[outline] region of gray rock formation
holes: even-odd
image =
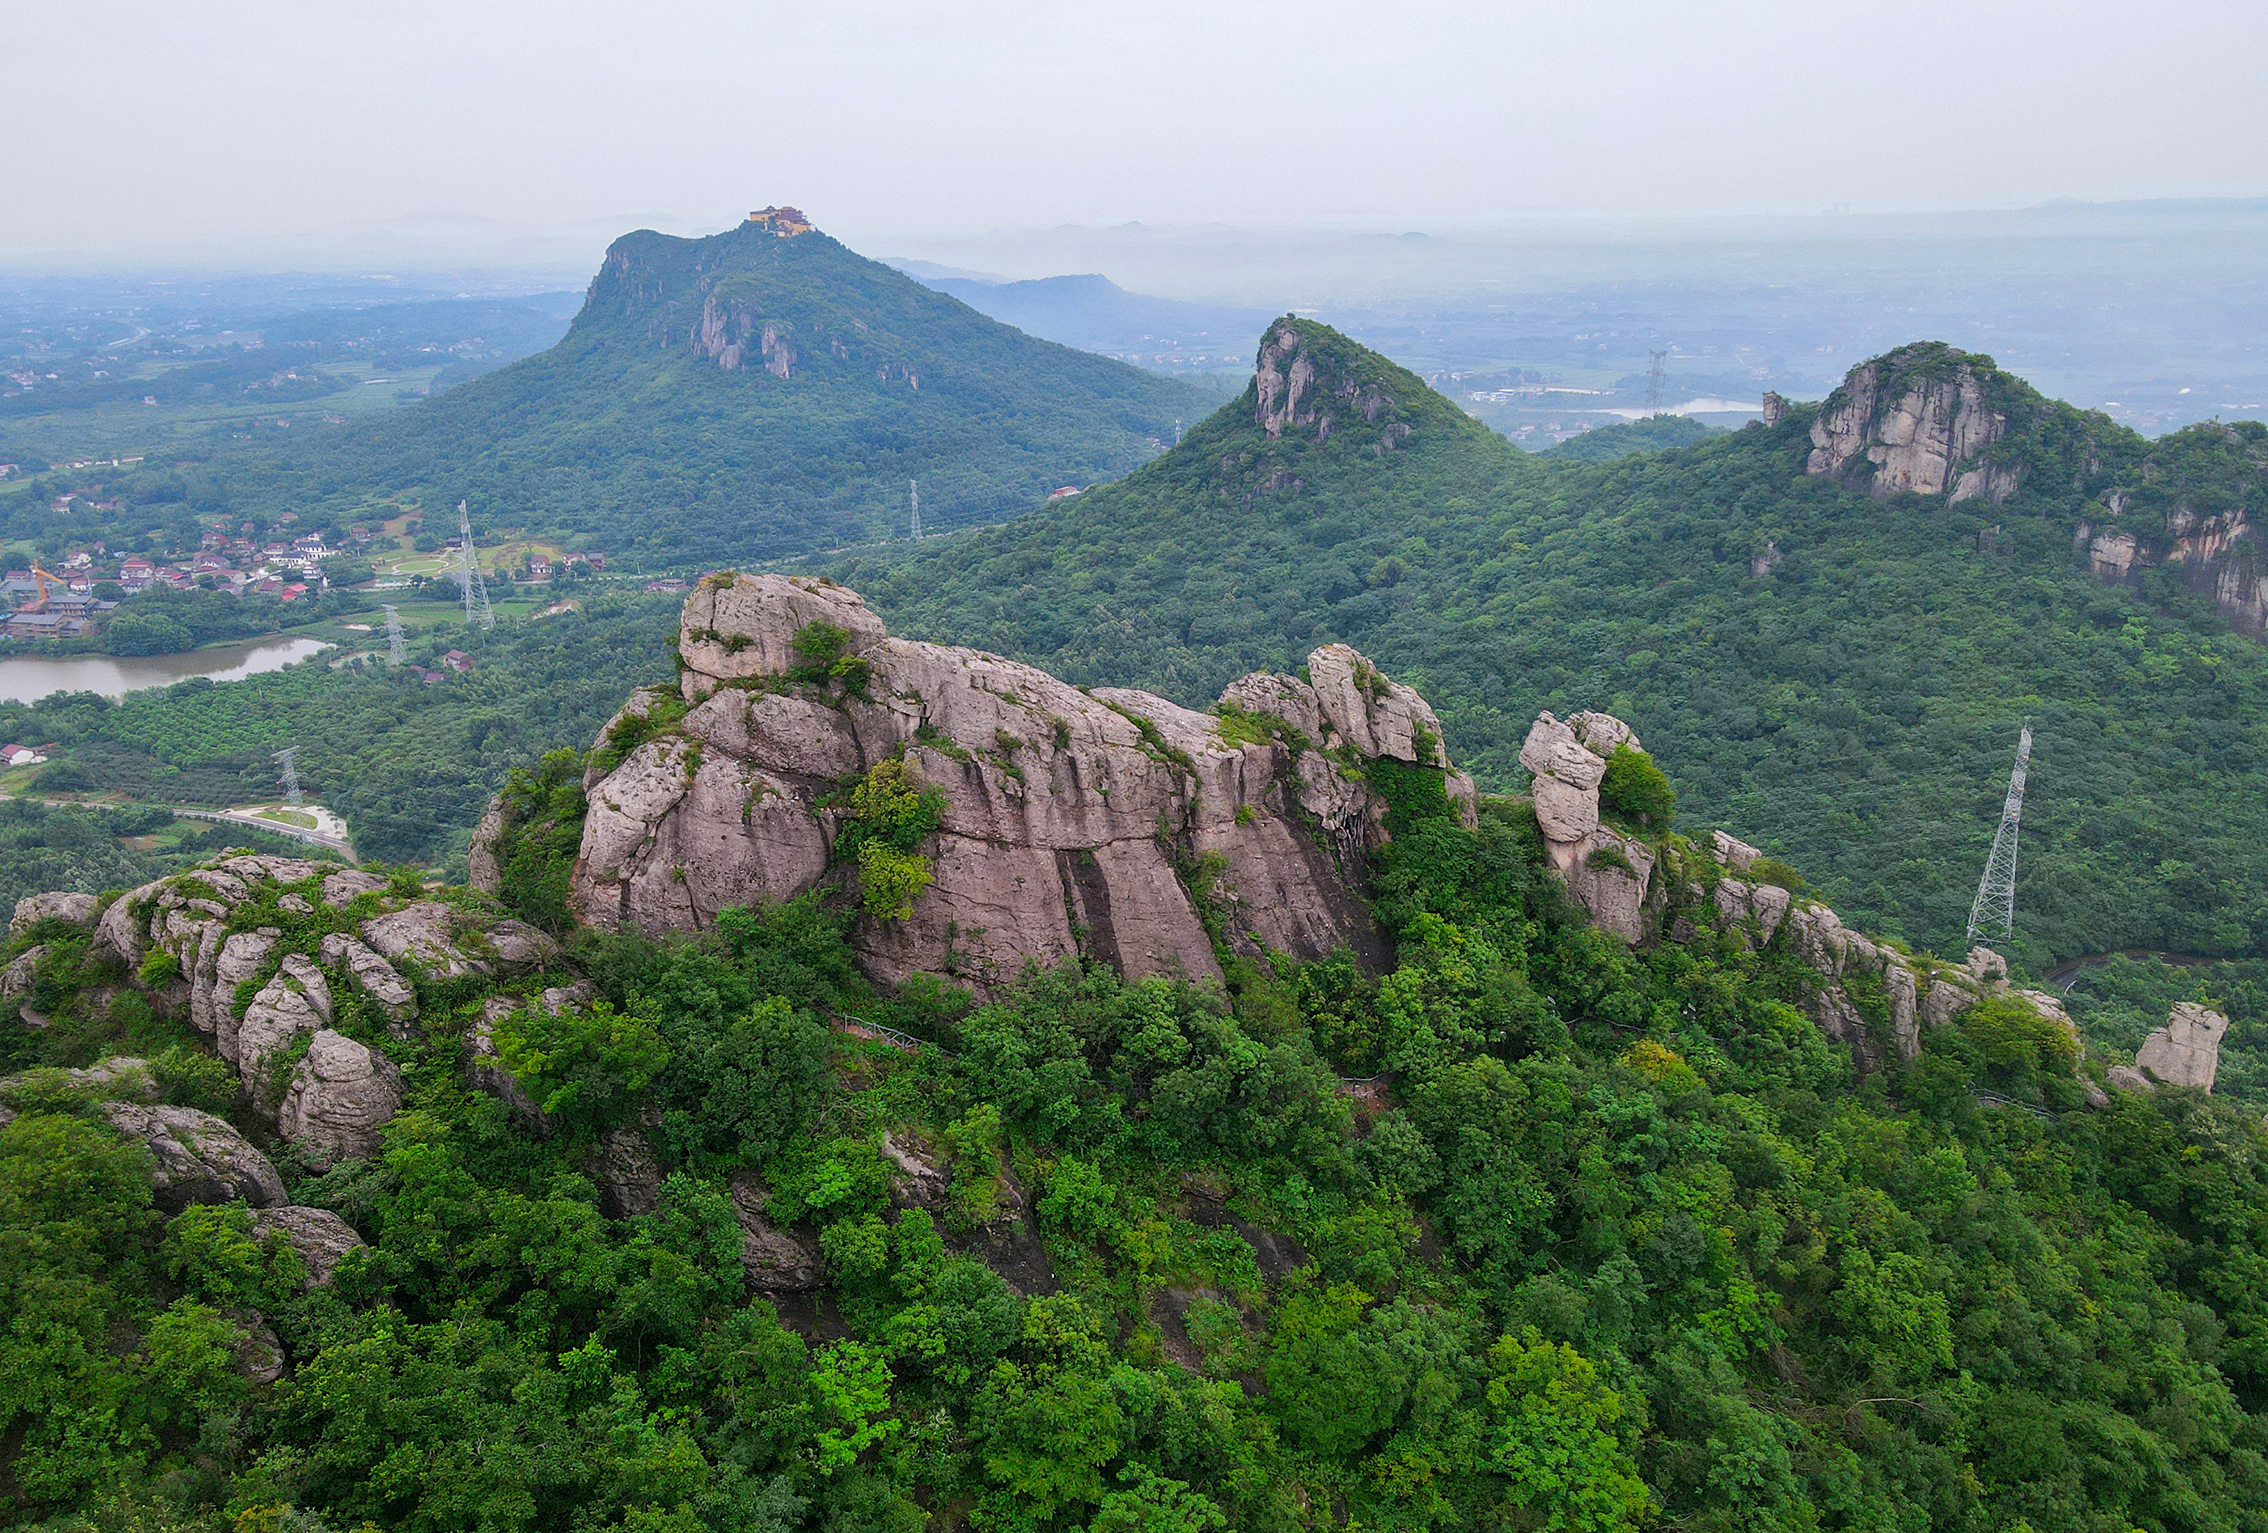
[[[454,978],[467,973],[490,973],[492,965],[463,951],[456,939],[456,912],[448,904],[432,900],[417,900],[362,922],[362,935],[367,944],[398,968],[406,964],[434,979]]]
[[[736,1218],[743,1232],[742,1260],[746,1285],[751,1292],[779,1294],[817,1291],[826,1284],[826,1270],[816,1241],[770,1223],[765,1216],[770,1190],[751,1172],[735,1174],[729,1185]]]
[[[660,1164],[643,1132],[634,1126],[619,1126],[602,1132],[584,1167],[598,1187],[602,1209],[612,1218],[626,1218],[650,1214],[658,1209],[662,1179]]]
[[[1981,495],[1997,502],[2015,491],[2021,466],[1994,462],[1991,450],[2008,432],[2008,416],[1989,407],[1984,383],[1968,355],[1940,346],[1917,346],[1859,365],[1822,406],[1812,428],[1807,474],[1832,476],[1881,500],[1897,493],[1943,494],[1954,503]]]
[[[364,1247],[363,1239],[336,1213],[322,1208],[293,1205],[254,1209],[251,1216],[252,1233],[257,1240],[279,1232],[298,1255],[305,1270],[302,1287],[309,1291],[330,1282],[339,1263],[349,1251]]]
[[[343,908],[362,895],[382,891],[388,887],[388,880],[359,869],[345,869],[325,877],[321,885],[322,897],[325,904],[333,908]]]
[[[2106,582],[2123,583],[2160,566],[2177,573],[2192,590],[2212,600],[2230,625],[2255,636],[2268,636],[2268,551],[2256,529],[2268,476],[2268,444],[2239,427],[2211,421],[2176,434],[2182,451],[2147,458],[2124,486],[2105,494],[2096,512],[2080,526],[2075,546],[2085,549],[2091,571]]]
[[[122,1135],[145,1145],[154,1156],[153,1187],[158,1206],[174,1214],[193,1204],[226,1202],[242,1199],[258,1207],[278,1206],[289,1202],[282,1180],[264,1155],[224,1120],[191,1108],[110,1100],[99,1105],[104,1118]]]
[[[1380,948],[1360,894],[1364,855],[1384,840],[1385,804],[1358,774],[1361,760],[1391,758],[1445,772],[1445,787],[1470,819],[1478,804],[1469,780],[1448,766],[1438,720],[1422,700],[1340,645],[1309,657],[1310,677],[1248,676],[1224,692],[1224,704],[1263,717],[1258,728],[1127,689],[1082,693],[1035,669],[984,652],[893,639],[853,592],[820,580],[763,575],[706,581],[687,600],[680,642],[687,715],[593,782],[572,898],[593,924],[685,929],[707,926],[720,908],[853,881],[830,857],[842,819],[839,783],[896,754],[945,800],[941,827],[925,848],[934,878],[905,921],[860,916],[851,937],[869,971],[892,982],[919,971],[952,973],[983,986],[1084,950],[1134,975],[1169,972],[1216,979],[1220,969],[1186,874],[1208,866],[1226,939],[1239,949],[1319,956],[1346,945],[1374,957]],[[820,623],[843,638],[837,680],[819,684],[794,640]]]
[[[1624,722],[1603,713],[1585,712],[1563,722],[1547,712],[1539,716],[1523,744],[1519,759],[1534,776],[1529,791],[1551,866],[1598,925],[1636,943],[1645,935],[1645,909],[1656,859],[1653,847],[1601,825],[1599,790],[1609,756],[1620,745],[1643,749],[1635,733]]]
[[[2137,1052],[2133,1070],[2114,1069],[2110,1074],[2115,1084],[2146,1088],[2155,1083],[2210,1092],[2216,1078],[2220,1044],[2230,1025],[2226,1015],[2195,1002],[2174,1003],[2166,1024],[2151,1033]]]
[[[33,989],[38,964],[47,952],[46,944],[39,944],[25,950],[0,971],[0,998],[29,995]]]
[[[1790,407],[1788,399],[1776,392],[1767,390],[1763,392],[1761,403],[1761,424],[1769,428],[1781,424],[1787,417]]]
[[[390,1033],[406,1041],[416,1036],[412,1025],[419,1013],[415,989],[379,953],[357,938],[343,933],[330,933],[323,938],[320,947],[322,961],[345,974],[352,989],[383,1015]]]
[[[500,795],[492,798],[486,811],[474,830],[467,852],[469,886],[493,897],[501,891],[501,867],[493,847],[504,829],[503,801]]]
[[[40,921],[55,920],[82,927],[95,927],[100,911],[99,902],[95,896],[81,893],[51,892],[24,896],[15,905],[9,928],[10,939],[19,938]]]
[[[367,1159],[380,1148],[380,1129],[399,1111],[402,1094],[401,1074],[391,1061],[362,1043],[327,1028],[316,1032],[304,1056],[298,1061],[277,1115],[278,1133],[299,1147],[311,1165],[325,1169],[341,1160]]]
[[[271,1057],[291,1048],[299,1036],[329,1027],[334,1019],[333,1003],[322,969],[302,954],[286,953],[274,975],[247,1007],[241,1020],[220,1030],[219,1051],[249,1084],[259,1082]]]

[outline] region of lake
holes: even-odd
[[[130,691],[164,686],[199,675],[223,682],[271,671],[305,659],[328,647],[323,641],[302,637],[280,637],[244,642],[169,655],[129,657],[83,655],[66,657],[16,656],[0,659],[0,701],[32,702],[58,691],[93,691],[115,700]]]

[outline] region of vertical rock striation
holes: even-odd
[[[848,892],[858,875],[836,848],[851,814],[847,786],[894,757],[941,800],[940,823],[919,849],[933,875],[904,920],[861,915],[851,937],[870,973],[891,982],[916,972],[950,973],[983,986],[1084,951],[1133,976],[1166,973],[1218,979],[1217,941],[1236,951],[1321,956],[1344,946],[1374,960],[1383,952],[1362,896],[1365,857],[1386,839],[1386,803],[1365,777],[1375,761],[1435,774],[1470,822],[1478,803],[1470,779],[1450,766],[1439,721],[1425,701],[1343,645],[1310,656],[1307,678],[1258,674],[1234,682],[1212,714],[1127,688],[1082,692],[1035,668],[980,651],[894,639],[856,594],[828,581],[767,575],[711,579],[688,597],[680,632],[682,718],[656,729],[664,699],[634,696],[641,739],[593,782],[572,899],[587,922],[657,929],[705,927],[724,907],[826,888]],[[610,724],[607,741],[634,737]]]

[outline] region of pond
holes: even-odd
[[[115,700],[130,691],[164,686],[199,675],[223,682],[275,670],[307,658],[330,646],[307,637],[274,637],[167,655],[136,657],[88,655],[62,657],[18,656],[0,658],[0,701],[32,702],[58,691],[93,691]]]

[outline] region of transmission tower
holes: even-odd
[[[1664,364],[1667,355],[1667,351],[1649,349],[1651,363],[1648,378],[1646,408],[1649,415],[1658,413],[1663,398]]]
[[[398,606],[386,605],[382,609],[386,619],[390,663],[398,666],[406,662],[406,643],[400,620]]]
[[[923,535],[918,496],[918,480],[909,479],[910,521],[909,538],[919,540]]]
[[[476,623],[483,629],[493,628],[494,619],[484,581],[478,566],[466,502],[460,500],[460,579],[462,583],[468,627]]]
[[[1178,447],[1182,441],[1183,431],[1183,421],[1178,417],[1175,422],[1175,432],[1174,443]]]
[[[1974,902],[1968,924],[1966,943],[1973,945],[2005,942],[2012,935],[2018,836],[2033,734],[2027,724],[2021,731],[2002,816]]]
[[[303,804],[303,796],[296,770],[296,757],[299,747],[292,746],[275,753],[272,759],[279,764],[287,804],[295,806]]]

